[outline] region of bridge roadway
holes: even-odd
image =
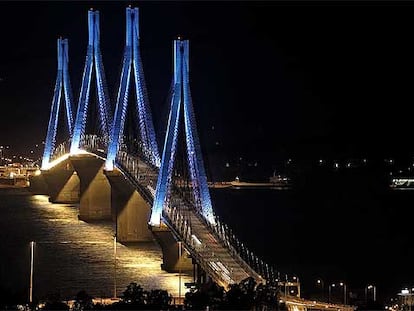
[[[285,303],[288,311],[304,311],[315,310],[338,311],[353,311],[357,309],[357,307],[349,305],[337,304],[323,302],[319,301],[309,300],[290,295],[281,295],[280,302]]]
[[[237,253],[230,245],[226,245],[198,214],[190,207],[182,202],[176,203],[172,207],[163,212],[164,223],[173,231],[176,236],[179,236],[191,254],[208,273],[216,283],[226,288],[233,283],[237,283],[250,276],[254,278],[258,283],[265,283],[265,280],[240,258]]]
[[[185,249],[214,281],[226,289],[233,283],[238,283],[248,277],[253,277],[257,283],[266,283],[265,279],[260,275],[247,263],[242,259],[234,247],[218,229],[208,224],[200,213],[192,206],[191,202],[185,201],[178,188],[173,188],[169,206],[162,213],[163,221],[159,227],[149,227],[155,236],[161,232],[170,231],[177,241],[181,241]],[[157,183],[158,169],[146,163],[140,158],[132,156],[120,151],[116,160],[116,167],[134,187],[151,208],[154,199],[155,191],[154,185]],[[294,296],[282,296],[281,301],[286,303],[289,311],[305,310],[309,309],[322,310],[351,311],[355,309],[351,306],[330,304],[302,299]],[[105,155],[103,148],[98,148],[98,144],[85,141],[83,145],[85,153],[76,157],[98,157],[102,159]],[[68,160],[69,156],[60,150],[59,155]]]
[[[185,202],[180,194],[179,190],[176,188],[172,191],[172,195],[169,206],[163,213],[163,223],[165,224],[160,227],[150,227],[154,233],[166,230],[171,230],[177,240],[182,241],[186,249],[216,283],[227,289],[231,283],[237,283],[250,276],[254,278],[257,283],[265,283],[265,279],[256,272],[245,262],[240,257],[232,246],[228,242],[223,240],[217,233],[191,205],[189,202]],[[158,173],[156,168],[147,164],[138,158],[126,154],[121,152],[117,158],[118,167],[128,178],[132,183],[136,185],[139,193],[144,196],[151,207],[154,199],[155,191],[153,187],[157,182]]]
[[[150,227],[153,232],[168,230],[172,232],[176,239],[184,244],[186,249],[191,255],[209,275],[216,283],[228,289],[230,284],[234,283],[238,283],[248,277],[253,277],[258,284],[267,282],[243,260],[238,254],[232,245],[220,237],[219,235],[189,203],[184,201],[177,188],[172,189],[172,197],[168,208],[163,211],[163,224],[159,227]],[[121,152],[117,159],[118,165],[120,169],[125,175],[129,175],[129,180],[139,187],[137,190],[145,196],[151,206],[155,195],[155,189],[151,186],[156,185],[158,173],[156,168],[148,165],[140,159]],[[289,295],[281,295],[281,302],[285,303],[289,311],[323,310],[332,311],[354,311],[356,308],[352,306],[335,304],[309,300]]]
[[[208,276],[218,284],[228,289],[230,284],[237,283],[250,276],[254,278],[257,283],[266,283],[265,277],[243,260],[229,240],[218,228],[207,223],[201,213],[196,210],[191,202],[184,200],[183,195],[178,188],[172,188],[168,208],[163,211],[161,226],[157,227],[151,226],[149,228],[161,246],[164,258],[175,257],[176,264],[170,264],[166,270],[175,271],[185,261],[178,257],[178,246],[176,241],[181,241],[184,248],[201,267]],[[146,202],[145,210],[150,210],[153,204],[158,175],[158,168],[143,160],[145,156],[133,156],[121,150],[117,155],[114,173],[105,173],[109,179],[109,175],[122,173],[125,178],[117,179],[116,183],[126,182],[131,185],[116,185],[118,187],[128,187],[132,185],[138,193]],[[71,162],[75,161],[79,163],[83,159],[88,165],[95,156],[97,161],[103,161],[106,156],[104,147],[98,137],[86,136],[82,142],[82,152],[75,155],[69,155],[65,147],[59,148],[59,158],[66,159]],[[96,195],[105,192],[98,189],[92,192]],[[87,166],[77,164],[76,167],[87,170]],[[91,199],[84,199],[83,194],[81,199],[90,204]],[[164,265],[168,264],[174,260],[166,259]],[[78,172],[78,176],[82,177],[84,173]],[[145,223],[146,219],[140,222],[141,226]],[[91,188],[84,185],[80,188]],[[175,239],[169,238],[172,234]],[[130,208],[142,208],[137,206]]]

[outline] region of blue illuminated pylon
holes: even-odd
[[[73,118],[73,111],[72,106],[73,100],[68,68],[68,40],[60,38],[57,41],[57,51],[58,69],[51,110],[47,134],[45,142],[45,146],[41,169],[47,169],[54,148],[56,137],[59,112],[62,90],[64,93],[65,104],[66,112],[66,118],[69,135],[72,136]]]
[[[138,8],[126,8],[126,39],[120,85],[117,96],[114,119],[107,156],[106,165],[106,170],[112,170],[117,153],[122,140],[123,133],[127,109],[131,71],[133,72],[137,102],[136,103],[136,109],[141,139],[142,152],[145,158],[156,167],[160,167],[160,160],[151,113],[146,88],[139,47],[139,13]]]
[[[100,125],[104,141],[108,141],[111,124],[110,105],[102,58],[100,50],[99,11],[93,11],[92,9],[88,11],[88,29],[89,37],[86,60],[83,74],[81,90],[79,99],[77,112],[71,144],[70,154],[76,154],[80,148],[81,138],[84,134],[86,122],[89,101],[90,87],[93,67],[95,67],[98,96]]]
[[[167,131],[164,146],[154,202],[153,203],[150,225],[155,226],[160,225],[162,211],[169,203],[171,192],[172,175],[176,153],[179,127],[179,121],[181,105],[183,102],[185,133],[185,138],[187,150],[187,157],[195,206],[207,221],[212,224],[215,224],[214,216],[200,147],[192,101],[189,83],[189,40],[174,40],[174,77],[173,81],[174,85]]]

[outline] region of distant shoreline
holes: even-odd
[[[20,187],[10,186],[0,185],[0,195],[5,195],[3,194],[9,195],[7,194],[18,195],[31,195],[32,193],[30,192],[28,187]]]

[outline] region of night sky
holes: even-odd
[[[161,132],[166,116],[166,100],[172,72],[172,40],[179,34],[189,39],[191,46],[191,75],[193,96],[202,138],[219,140],[223,149],[243,151],[249,150],[294,152],[298,155],[328,153],[358,154],[367,152],[373,155],[413,151],[410,139],[412,130],[410,109],[413,101],[413,50],[410,38],[412,27],[411,15],[414,8],[411,4],[389,5],[385,2],[352,5],[348,3],[254,2],[142,2],[140,6],[141,48],[147,83],[157,131]],[[69,39],[71,81],[77,99],[86,51],[87,33],[87,10],[91,7],[101,10],[101,37],[103,58],[112,99],[118,82],[124,39],[124,6],[130,2],[42,2],[1,2],[0,21],[2,43],[0,53],[0,101],[2,105],[2,121],[0,125],[0,141],[17,149],[27,150],[33,144],[44,140],[56,73],[56,39],[60,35]],[[210,134],[213,124],[216,132]]]
[[[104,64],[112,100],[119,78],[124,41],[125,17],[125,6],[131,4],[140,8],[141,54],[157,133],[164,132],[168,106],[166,101],[172,75],[172,41],[178,34],[190,40],[190,69],[192,93],[202,146],[206,152],[229,158],[240,155],[249,157],[338,158],[366,157],[380,159],[384,157],[411,157],[414,149],[413,136],[414,74],[414,47],[412,43],[414,6],[410,3],[369,2],[356,4],[345,2],[158,2],[149,1],[128,2],[0,2],[0,100],[1,106],[0,143],[20,152],[25,152],[45,138],[56,74],[56,40],[59,35],[69,39],[70,74],[75,98],[78,98],[87,45],[87,11],[91,6],[101,12],[101,43]]]

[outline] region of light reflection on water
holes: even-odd
[[[40,195],[26,196],[4,195],[0,194],[0,220],[2,245],[0,250],[8,256],[1,256],[1,283],[13,288],[21,288],[28,284],[29,266],[29,257],[28,244],[31,239],[36,242],[35,251],[34,296],[41,297],[53,292],[60,292],[63,297],[70,297],[83,289],[94,296],[114,297],[114,274],[115,268],[113,238],[114,232],[112,222],[87,223],[78,219],[78,210],[76,206],[65,204],[53,204],[49,202],[47,196]],[[121,295],[128,284],[133,281],[141,285],[146,289],[160,288],[165,289],[174,296],[178,296],[179,274],[171,274],[161,270],[162,254],[160,247],[154,242],[146,242],[126,246],[117,242],[116,277],[117,296]],[[185,290],[184,283],[192,280],[191,276],[182,274],[182,294]]]

